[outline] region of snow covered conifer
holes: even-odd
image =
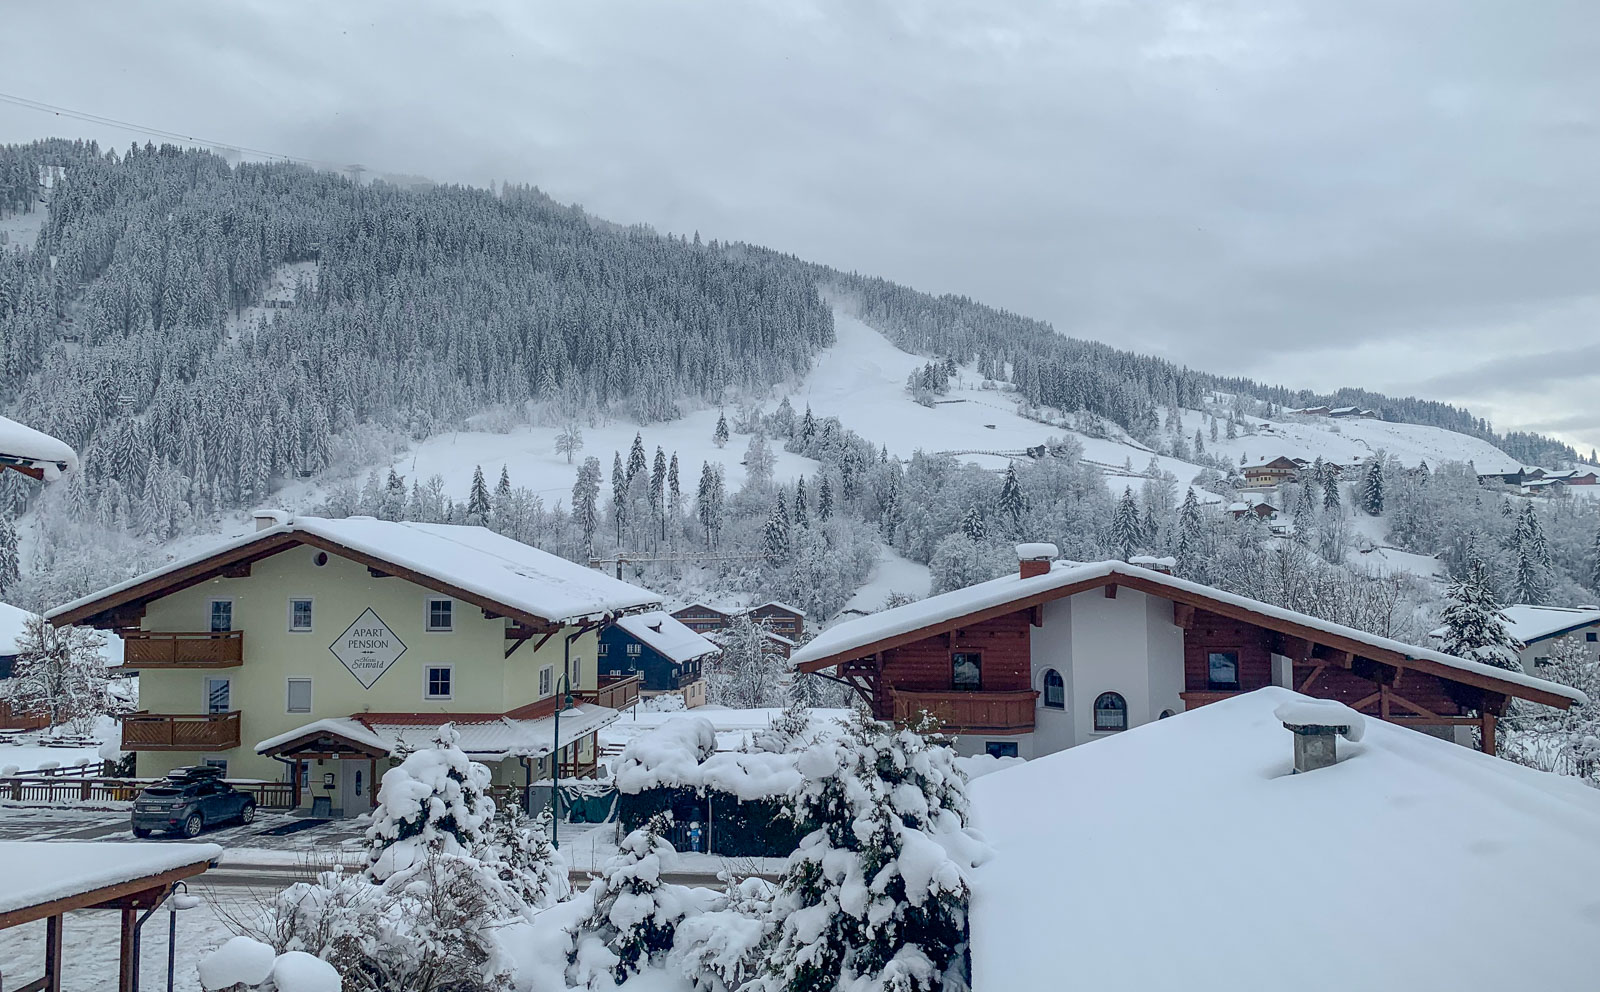
[[[719,416],[714,430],[713,441],[719,449],[725,446],[729,439],[729,432],[725,414],[719,411]]]
[[[803,445],[802,450],[807,450],[816,433],[816,420],[808,403],[801,422],[800,429],[800,437]]]
[[[978,504],[974,502],[968,506],[961,523],[962,533],[969,539],[976,543],[984,540],[986,536],[986,529],[982,513]]]
[[[790,860],[771,907],[777,928],[767,953],[771,989],[793,992],[931,990],[966,987],[962,967],[967,935],[968,872],[986,856],[987,849],[965,829],[965,782],[954,766],[954,752],[908,730],[896,730],[859,714],[846,735],[818,742],[801,753],[797,763],[803,779],[795,798],[795,815],[810,831]]]
[[[1505,618],[1494,597],[1486,567],[1476,553],[1469,550],[1466,564],[1461,575],[1452,581],[1446,595],[1446,606],[1441,617],[1445,630],[1441,644],[1443,652],[1513,671],[1521,671],[1515,642],[1508,631]]]
[[[1339,476],[1338,469],[1331,464],[1325,464],[1322,469],[1323,503],[1324,511],[1337,512],[1341,506],[1341,500]]]
[[[809,527],[809,520],[806,493],[805,479],[802,475],[797,481],[794,500],[793,517],[793,522],[796,526]]]
[[[791,547],[790,520],[785,504],[783,491],[779,489],[775,495],[771,510],[763,531],[762,550],[771,562],[780,562],[788,556]]]
[[[1111,524],[1110,542],[1115,553],[1124,561],[1131,559],[1139,550],[1142,539],[1142,524],[1139,517],[1137,504],[1130,487],[1125,487],[1124,492],[1116,503]]]
[[[626,478],[629,485],[643,471],[648,467],[647,458],[642,440],[642,433],[637,431],[631,447],[626,470]]]
[[[0,682],[0,698],[6,698],[12,708],[21,713],[47,717],[51,727],[67,724],[80,733],[90,731],[97,717],[112,712],[113,705],[107,672],[100,653],[105,635],[89,627],[56,627],[40,616],[31,615],[24,622],[11,678]]]
[[[1011,529],[1014,534],[1020,529],[1022,516],[1026,508],[1026,501],[1017,474],[1015,462],[1009,462],[999,496],[997,508],[1000,514],[1010,522]]]
[[[1362,508],[1369,516],[1378,516],[1382,514],[1384,506],[1384,477],[1382,459],[1381,455],[1374,457],[1369,464],[1362,490]]]
[[[497,510],[504,506],[512,490],[507,466],[503,464],[502,469],[493,494],[493,505]]]
[[[829,478],[825,473],[821,478],[817,488],[817,516],[820,521],[827,521],[832,515],[834,502],[833,489]]]
[[[542,909],[566,899],[571,892],[566,862],[550,841],[550,813],[546,810],[531,822],[516,804],[507,809],[500,811],[490,823],[487,833],[487,843],[492,865],[499,877],[522,902],[533,909]]]
[[[0,515],[0,595],[20,580],[20,561],[18,549],[18,538],[13,521],[9,514]]]
[[[620,451],[614,451],[614,459],[611,474],[612,496],[612,506],[617,542],[621,543],[621,531],[627,519],[628,479],[624,471]]]
[[[1530,501],[1525,504],[1512,535],[1511,548],[1514,570],[1512,585],[1513,595],[1519,602],[1540,605],[1549,595],[1552,584],[1551,564],[1549,549],[1533,505]]]
[[[623,838],[615,855],[585,893],[593,907],[569,955],[568,980],[593,988],[597,978],[608,973],[619,985],[672,947],[676,927],[691,906],[682,887],[662,883],[661,874],[676,852],[662,836],[669,825],[664,814],[659,814]]]
[[[1597,530],[1593,544],[1591,568],[1590,586],[1600,592],[1600,530]]]
[[[459,747],[459,736],[451,724],[444,724],[430,747],[414,751],[397,767],[384,774],[378,795],[378,805],[366,834],[369,847],[369,875],[379,882],[418,863],[430,851],[470,856],[484,847],[495,808],[486,791],[492,775],[484,765],[471,761]]]
[[[490,496],[480,465],[475,468],[470,488],[467,506],[468,523],[481,525],[488,521],[491,509]]]
[[[592,550],[594,532],[599,521],[598,500],[602,475],[599,458],[589,457],[580,468],[572,493],[572,513],[581,530],[586,548]]]

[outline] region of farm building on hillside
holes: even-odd
[[[1054,545],[1019,545],[1020,572],[847,622],[825,631],[793,656],[798,671],[823,674],[855,689],[879,719],[909,720],[925,710],[943,719],[962,752],[1033,758],[1272,684],[1347,703],[1358,711],[1464,743],[1479,729],[1485,750],[1493,751],[1497,719],[1512,697],[1564,708],[1587,701],[1577,690],[1367,633],[1124,562],[1054,563]]]
[[[622,616],[661,608],[657,595],[478,527],[296,516],[273,512],[257,514],[258,531],[58,608],[47,616],[57,626],[82,623],[114,632],[125,640],[124,667],[139,670],[141,711],[123,718],[122,749],[137,753],[137,774],[156,777],[180,765],[214,764],[230,776],[288,783],[296,804],[352,816],[372,808],[381,761],[428,743],[443,723],[454,723],[466,753],[491,766],[497,787],[524,786],[537,777],[583,777],[596,773],[597,733],[637,699],[638,676],[612,679],[597,666],[599,631]]]
[[[1252,500],[1236,502],[1228,505],[1226,510],[1235,521],[1251,515],[1263,520],[1271,520],[1280,512],[1278,508],[1264,500],[1252,499]]]
[[[695,602],[670,614],[693,631],[702,634],[714,635],[726,629],[736,617],[747,616],[756,621],[765,621],[769,632],[768,638],[775,652],[787,658],[803,635],[806,612],[777,601],[771,601],[750,607],[726,610]]]
[[[702,673],[702,666],[721,652],[719,647],[669,614],[659,610],[621,617],[601,631],[597,648],[600,673],[615,677],[638,675],[642,677],[641,696],[679,695],[690,708],[706,703],[706,691]]]
[[[1249,486],[1273,486],[1296,479],[1304,467],[1300,462],[1286,456],[1279,456],[1266,462],[1243,466],[1240,470]]]
[[[1108,740],[986,775],[970,785],[971,818],[995,853],[972,873],[969,913],[973,989],[1292,990],[1299,992],[1412,992],[1449,989],[1588,990],[1596,987],[1594,952],[1600,919],[1593,884],[1600,871],[1600,793],[1575,780],[1532,770],[1367,718],[1349,731],[1359,742],[1338,738],[1320,704],[1282,688],[1264,688]],[[1285,729],[1288,722],[1325,742],[1335,763],[1294,774],[1295,743],[1309,736]]]

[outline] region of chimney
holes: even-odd
[[[252,512],[256,533],[287,523],[291,516],[286,512],[281,510],[262,508]]]
[[[1016,545],[1015,549],[1020,563],[1020,578],[1025,579],[1046,574],[1051,570],[1053,560],[1059,555],[1058,547],[1052,543],[1023,543]]]
[[[1363,735],[1365,718],[1359,713],[1337,701],[1302,697],[1281,703],[1274,711],[1274,715],[1294,736],[1294,773],[1299,774],[1331,766],[1337,762],[1336,736],[1342,736],[1353,742],[1359,741]]]

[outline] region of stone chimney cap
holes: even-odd
[[[1059,554],[1059,548],[1054,543],[1038,542],[1016,544],[1015,549],[1019,561],[1048,561],[1057,558]]]
[[[1334,700],[1304,698],[1286,701],[1274,709],[1274,717],[1282,722],[1286,728],[1297,734],[1338,734],[1353,742],[1359,741],[1364,734],[1365,717],[1345,704]]]

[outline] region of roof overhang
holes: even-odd
[[[816,672],[934,636],[1029,609],[1083,592],[1111,586],[1124,587],[1298,638],[1315,645],[1400,668],[1411,669],[1487,691],[1568,710],[1577,701],[1568,696],[1483,672],[1462,668],[1388,648],[1342,634],[1256,610],[1227,598],[1213,597],[1193,589],[1142,576],[1131,569],[1119,569],[1061,585],[826,655],[797,664],[799,672]]]

